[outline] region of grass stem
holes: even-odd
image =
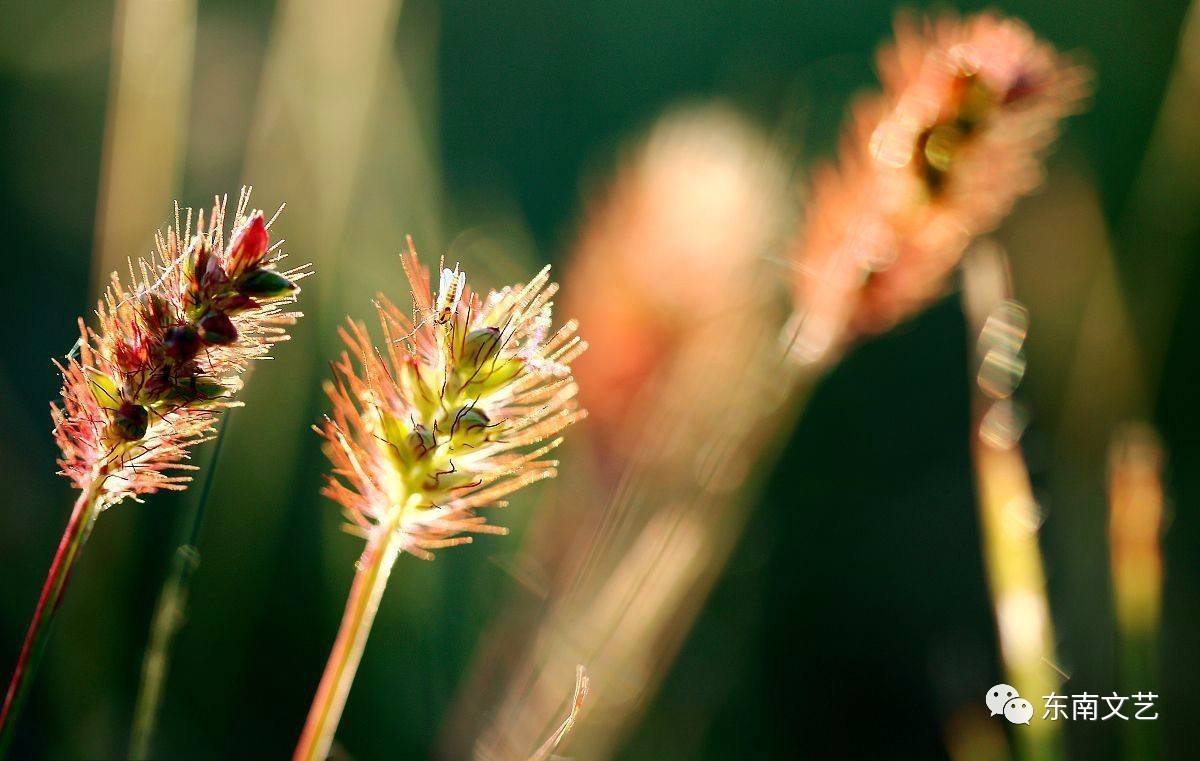
[[[217,469],[222,446],[229,428],[231,411],[226,416],[216,440],[211,459],[199,497],[194,503],[187,519],[186,533],[174,554],[169,573],[160,593],[153,616],[135,704],[130,746],[130,757],[137,761],[148,758],[161,707],[164,686],[168,670],[174,638],[184,623],[191,576],[200,565],[199,538],[215,473]]]
[[[1020,761],[1056,761],[1064,756],[1059,722],[1039,719],[1042,698],[1061,688],[1064,677],[1056,665],[1055,639],[1039,537],[1042,519],[1020,445],[1023,422],[1019,406],[1010,399],[1024,372],[1022,349],[1027,329],[1027,312],[1011,298],[1011,281],[1005,256],[998,246],[979,243],[964,262],[964,307],[978,360],[973,384],[971,448],[979,509],[983,560],[995,618],[1004,677],[1036,709],[1033,721],[1012,734]]]
[[[376,527],[360,560],[337,637],[293,757],[294,761],[323,761],[327,758],[368,637],[393,565],[399,552],[402,536],[399,527],[408,505],[397,505],[384,522]]]
[[[107,472],[98,472],[88,488],[79,495],[53,560],[39,598],[0,713],[0,759],[5,757],[12,742],[16,724],[28,695],[29,690],[45,650],[52,624],[81,550],[90,534],[101,505],[100,498]]]

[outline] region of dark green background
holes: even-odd
[[[942,722],[1000,678],[981,561],[968,446],[967,334],[953,297],[896,332],[860,348],[822,385],[775,473],[745,537],[657,699],[622,754],[624,759],[943,758]],[[436,126],[450,227],[475,221],[491,198],[507,198],[548,260],[567,250],[586,182],[603,174],[618,146],[673,103],[717,96],[730,100],[768,131],[814,155],[827,154],[849,95],[872,82],[871,53],[889,31],[894,5],[880,2],[574,2],[410,0],[400,17],[427,20],[436,52]],[[1167,326],[1168,352],[1150,406],[1168,447],[1172,517],[1168,537],[1161,682],[1124,686],[1117,678],[1103,543],[1102,442],[1080,442],[1077,456],[1053,444],[1060,383],[1033,364],[1024,392],[1036,415],[1025,448],[1047,520],[1043,541],[1063,663],[1081,690],[1159,693],[1166,758],[1189,759],[1200,742],[1200,628],[1196,360],[1200,279],[1185,265],[1186,281],[1161,282],[1162,260],[1197,252],[1196,195],[1182,198],[1190,225],[1165,231],[1145,228],[1127,206],[1173,63],[1186,4],[1177,0],[1001,3],[1046,38],[1095,65],[1097,81],[1091,112],[1072,120],[1052,167],[1080,167],[1095,182],[1143,333],[1160,329],[1150,317],[1160,287],[1183,288],[1182,309]],[[21,5],[8,1],[0,25],[0,225],[0,672],[7,676],[73,497],[55,469],[47,406],[59,387],[50,359],[74,341],[74,321],[96,298],[88,283],[111,53],[111,6],[61,2]],[[335,629],[359,544],[335,531],[337,510],[316,495],[322,465],[317,439],[301,432],[324,408],[314,390],[306,421],[273,419],[269,389],[290,384],[289,362],[324,362],[299,354],[341,317],[310,312],[281,361],[255,372],[256,405],[235,413],[205,532],[190,621],[180,638],[156,750],[164,757],[282,757],[291,751]],[[77,572],[15,747],[14,758],[122,756],[150,611],[173,548],[174,523],[189,496],[123,504],[102,518]],[[400,563],[338,736],[355,759],[430,757],[439,722],[483,628],[509,589],[503,567],[520,539],[485,537],[471,550],[445,552],[435,564]],[[266,498],[238,499],[256,471],[237,460],[248,447],[268,447],[272,436],[300,436],[294,482]],[[202,1],[199,18],[238,18],[250,40],[265,43],[272,5]],[[236,164],[185,175],[182,198],[193,205],[244,182]],[[1071,758],[1116,759],[1118,746],[1110,725],[1069,727]],[[52,67],[26,62],[22,49],[48,36],[66,39],[72,57]],[[1056,338],[1038,333],[1036,311],[1030,346]],[[213,65],[200,46],[196,66]],[[519,529],[518,509],[503,518]]]

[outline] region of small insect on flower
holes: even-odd
[[[224,245],[225,201],[218,200],[206,222],[203,211],[196,217],[194,234],[191,215],[157,237],[156,262],[139,261],[127,287],[116,274],[97,310],[98,328],[90,330],[81,319],[78,355],[57,363],[64,378],[61,407],[52,405],[55,435],[62,452],[61,469],[81,490],[99,484],[98,498],[104,508],[131,496],[184,487],[190,477],[167,472],[194,469],[185,463],[188,448],[210,435],[216,414],[233,405],[250,360],[266,356],[272,344],[288,339],[284,326],[294,323],[300,313],[286,310],[294,301],[306,268],[279,271],[283,254],[269,242],[268,224],[260,211],[248,212],[249,190],[242,191],[228,245]]]
[[[465,273],[459,272],[457,264],[454,270],[443,268],[441,274],[439,285],[439,291],[437,303],[437,322],[444,325],[448,323],[452,315],[457,311],[458,303],[465,285]]]
[[[528,283],[477,296],[466,284],[466,276],[458,267],[441,269],[438,294],[431,293],[429,273],[419,262],[411,241],[402,262],[413,295],[413,313],[409,317],[381,295],[376,303],[385,341],[382,349],[374,348],[363,324],[353,321],[341,332],[349,350],[334,366],[335,380],[326,386],[333,405],[333,415],[319,428],[334,469],[325,493],[344,507],[353,529],[366,536],[393,529],[401,535],[400,549],[428,559],[430,550],[469,541],[464,532],[503,533],[475,514],[477,508],[502,505],[501,498],[527,484],[554,475],[556,462],[542,458],[560,443],[557,434],[584,415],[575,402],[577,389],[569,365],[585,349],[572,320],[551,333],[551,300],[558,287],[548,281],[548,267]]]

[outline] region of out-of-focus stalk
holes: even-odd
[[[1164,365],[1174,323],[1184,294],[1184,284],[1190,282],[1197,238],[1196,220],[1200,204],[1200,147],[1195,138],[1195,129],[1200,117],[1200,3],[1192,2],[1183,20],[1175,48],[1177,56],[1162,98],[1158,116],[1129,199],[1128,210],[1117,230],[1117,243],[1126,261],[1138,263],[1129,273],[1131,299],[1135,307],[1145,359],[1142,365],[1148,388],[1155,388]]]
[[[161,218],[161,200],[176,195],[187,131],[196,29],[196,0],[119,0],[114,15],[112,70],[96,226],[96,241],[92,267],[93,287],[101,287],[107,274],[122,267],[131,252],[144,250],[149,240],[147,233]]]
[[[191,577],[200,564],[199,537],[221,451],[230,423],[231,416],[227,415],[218,435],[199,497],[192,506],[186,520],[186,532],[174,554],[153,615],[135,705],[131,736],[130,755],[132,759],[144,759],[148,757],[159,715],[174,640],[184,622],[190,586]]]
[[[494,625],[444,733],[442,752],[446,757],[498,761],[527,761],[559,724],[568,700],[561,687],[582,663],[590,676],[588,703],[560,752],[578,759],[605,759],[615,752],[669,666],[743,530],[761,476],[800,409],[801,390],[822,368],[785,362],[779,334],[785,315],[778,271],[768,262],[787,222],[785,160],[755,128],[726,107],[682,108],[663,117],[646,137],[624,155],[614,179],[590,202],[568,274],[568,310],[586,325],[593,350],[576,364],[582,400],[592,414],[583,430],[592,458],[576,457],[560,493],[571,495],[565,510],[536,523],[516,566],[543,581],[538,600],[517,596],[504,621]]]
[[[984,241],[969,254],[964,264],[964,297],[969,326],[976,342],[977,372],[972,383],[972,446],[985,566],[999,638],[1005,679],[1035,706],[1061,684],[1062,678],[1055,668],[1054,639],[1043,564],[1038,542],[1041,519],[1019,444],[1025,420],[1012,395],[1024,372],[1022,349],[1028,323],[1027,311],[1011,297],[1006,260],[999,248]],[[1019,759],[1026,761],[1047,761],[1061,756],[1059,722],[1039,720],[1015,732]]]
[[[1126,695],[1151,690],[1158,681],[1158,640],[1162,599],[1163,565],[1161,542],[1164,500],[1161,476],[1163,454],[1158,436],[1145,424],[1129,424],[1114,436],[1110,450],[1109,475],[1110,522],[1109,532],[1113,588],[1119,648],[1119,679]],[[1133,722],[1123,728],[1126,756],[1132,761],[1146,761],[1161,757],[1156,722]]]
[[[45,650],[48,635],[80,551],[90,534],[101,508],[100,498],[106,473],[101,473],[94,479],[92,487],[81,493],[76,502],[40,595],[0,713],[0,760],[6,756],[15,732],[16,721],[21,712],[32,680]]]
[[[162,702],[163,692],[171,656],[171,646],[178,631],[183,625],[191,576],[200,564],[200,554],[194,543],[178,546],[173,556],[167,579],[164,583],[151,622],[149,642],[144,656],[131,733],[130,758],[139,761],[148,757]]]
[[[551,598],[535,631],[522,633],[531,646],[509,676],[506,690],[491,710],[492,720],[470,751],[477,761],[523,761],[562,713],[562,685],[579,663],[585,665],[593,683],[589,705],[567,742],[570,757],[593,760],[611,758],[661,680],[743,532],[762,479],[802,409],[821,368],[781,364],[777,329],[756,336],[734,331],[729,343],[690,348],[672,370],[672,394],[650,397],[660,405],[631,430],[632,458],[598,526],[573,540],[582,557],[563,587]],[[738,370],[719,364],[713,376],[713,349],[746,364]]]
[[[1110,548],[1118,628],[1123,636],[1134,638],[1153,637],[1157,633],[1160,621],[1163,568],[1160,543],[1163,513],[1163,491],[1161,477],[1162,451],[1156,435],[1146,425],[1130,424],[1115,436],[1110,451],[1109,493],[1110,507]]]

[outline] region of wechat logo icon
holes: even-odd
[[[990,711],[992,716],[1002,715],[1010,722],[1016,724],[1029,724],[1033,714],[1032,705],[1026,700],[1022,699],[1015,688],[1006,684],[997,684],[989,690],[985,697],[985,701]]]

